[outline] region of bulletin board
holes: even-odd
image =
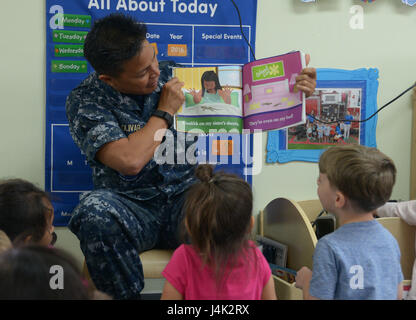
[[[239,16],[231,0],[158,0],[154,1],[124,0],[46,0],[46,127],[45,150],[45,190],[51,194],[55,213],[55,226],[66,226],[71,216],[73,209],[79,202],[79,196],[93,188],[91,172],[85,157],[74,143],[70,135],[65,110],[66,97],[93,69],[83,56],[83,42],[94,21],[112,13],[124,13],[146,23],[148,29],[147,40],[155,47],[158,60],[172,60],[185,66],[241,65],[253,59],[251,53],[242,32],[254,50],[256,30],[257,0],[234,0],[239,9]],[[218,168],[238,174],[251,184],[250,168],[253,161],[247,161],[251,154],[249,145],[253,137],[241,137],[240,141],[247,141],[247,143],[234,143],[233,153],[238,155],[241,161],[226,162],[232,155],[218,157]],[[208,148],[213,137],[207,137]],[[205,154],[209,154],[210,150],[206,150]]]

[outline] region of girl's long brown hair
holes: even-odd
[[[192,245],[201,256],[204,263],[211,267],[215,273],[217,284],[225,277],[224,270],[233,266],[241,255],[247,253],[255,255],[254,247],[249,244],[253,197],[251,189],[249,184],[237,176],[221,172],[214,174],[212,165],[199,165],[196,170],[195,175],[200,181],[193,185],[188,192],[184,205],[185,221]],[[249,258],[247,263],[254,260]]]

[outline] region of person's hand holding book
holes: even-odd
[[[299,90],[305,93],[307,97],[311,95],[312,95],[315,90],[316,86],[316,80],[317,76],[316,73],[316,69],[314,68],[307,67],[302,70],[300,74],[296,77],[296,83],[294,87],[294,92],[298,92],[298,90]],[[306,65],[309,65],[310,60],[310,56],[311,55],[307,54],[305,55]]]
[[[158,109],[169,113],[173,116],[175,114],[185,101],[185,97],[181,89],[185,83],[175,77],[170,80],[163,86],[158,106]]]

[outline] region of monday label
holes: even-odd
[[[64,13],[63,22],[63,26],[74,27],[81,27],[90,28],[91,26],[91,16],[87,15],[66,14],[65,15]]]

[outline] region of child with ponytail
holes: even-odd
[[[195,173],[199,181],[192,186],[188,192],[184,206],[184,222],[191,244],[183,244],[174,253],[169,263],[162,273],[166,280],[161,299],[184,300],[245,300],[276,299],[274,284],[269,265],[254,243],[249,239],[254,220],[252,213],[253,196],[250,186],[237,176],[225,173],[213,173],[213,167],[209,165],[200,165]]]

